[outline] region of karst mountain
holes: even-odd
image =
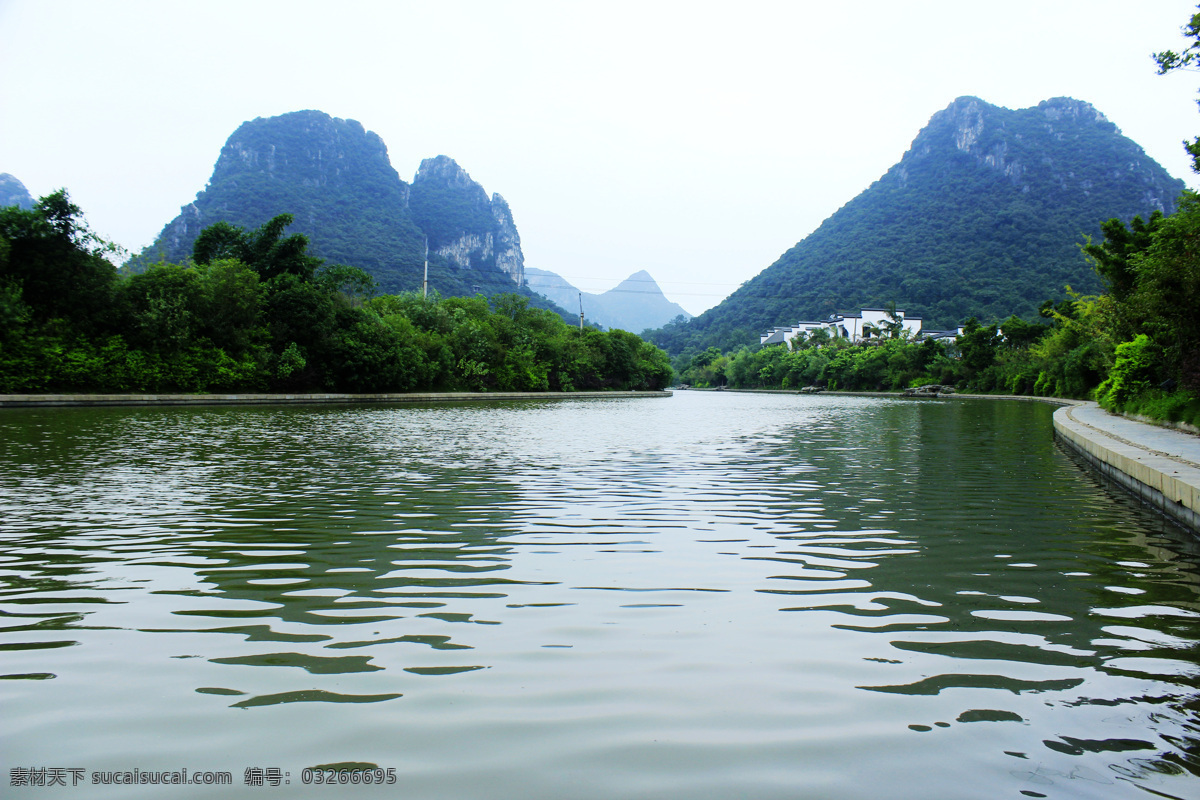
[[[1110,218],[1148,217],[1154,211],[1170,212],[1184,187],[1092,105],[1072,98],[1054,98],[1029,108],[1013,110],[992,105],[976,97],[961,97],[933,116],[897,164],[723,302],[689,322],[671,325],[651,337],[671,353],[758,343],[760,333],[772,327],[893,303],[911,316],[923,316],[925,328],[950,328],[973,316],[983,321],[1002,320],[1014,313],[1034,320],[1044,299],[1064,299],[1066,286],[1083,293],[1099,291],[1101,284],[1080,248],[1089,236],[1099,240],[1101,223]]]

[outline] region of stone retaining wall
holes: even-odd
[[[1053,416],[1055,432],[1061,442],[1084,459],[1102,474],[1124,487],[1144,502],[1195,534],[1200,535],[1200,469],[1183,460],[1124,441],[1074,418],[1071,405],[1057,410]]]

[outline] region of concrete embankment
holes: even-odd
[[[602,399],[670,397],[671,391],[610,391],[606,392],[488,392],[344,394],[336,393],[292,394],[88,394],[0,395],[0,407],[106,406],[167,406],[317,404],[418,404],[458,402],[529,400]]]
[[[1195,534],[1200,535],[1200,437],[1106,413],[1094,403],[1077,403],[1059,408],[1053,415],[1055,431],[1060,440],[1099,471]]]

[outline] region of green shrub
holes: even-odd
[[[1143,333],[1131,341],[1120,344],[1116,347],[1114,364],[1107,379],[1100,384],[1096,390],[1097,400],[1103,407],[1114,410],[1122,410],[1129,401],[1151,389],[1162,364],[1161,349]]]
[[[1121,410],[1127,413],[1139,415],[1153,419],[1174,422],[1180,422],[1200,427],[1200,399],[1184,390],[1169,392],[1156,387],[1129,399]]]

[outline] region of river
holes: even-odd
[[[0,753],[8,796],[93,798],[276,797],[514,798],[1194,798],[1200,795],[1200,551],[1196,541],[1084,470],[1053,442],[1049,405],[1014,402],[681,392],[670,398],[398,406],[0,409]],[[232,786],[110,785],[132,770],[230,773]],[[65,787],[14,786],[51,779]]]

